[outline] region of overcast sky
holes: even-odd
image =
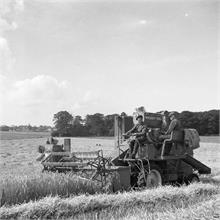
[[[65,0],[0,0],[0,97],[1,101],[0,124],[25,124],[29,123],[33,125],[46,124],[52,124],[53,114],[65,109],[74,115],[84,115],[98,112],[108,114],[125,112],[131,114],[135,107],[144,106],[147,111],[154,112],[167,109],[181,111],[185,110],[196,111],[201,111],[220,108],[218,100],[219,91],[218,64],[219,1],[164,1],[135,1],[117,1],[105,0],[101,1]]]

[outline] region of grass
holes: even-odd
[[[220,136],[219,135],[217,136],[200,136],[201,142],[210,143],[220,143]]]
[[[84,195],[63,199],[59,197],[47,197],[41,200],[11,207],[4,207],[0,208],[0,218],[4,219],[15,218],[19,218],[23,219],[26,218],[37,219],[41,218],[54,219],[70,218],[79,219],[117,219],[131,217],[135,215],[135,217],[146,215],[147,216],[169,212],[174,212],[178,209],[186,209],[198,203],[213,199],[215,195],[219,195],[220,191],[219,187],[215,185],[197,183],[199,184],[193,184],[189,186],[177,187],[173,187],[169,186],[165,187],[161,187],[153,190],[147,190],[136,192],[129,192],[109,195],[105,194],[93,195]],[[139,212],[135,211],[139,210]]]
[[[16,139],[12,138],[9,140],[0,140],[0,184],[4,189],[4,201],[1,202],[8,205],[0,208],[0,219],[15,218],[47,218],[96,219],[214,219],[215,215],[219,217],[217,213],[220,194],[219,192],[220,180],[220,161],[218,137],[201,137],[201,147],[195,150],[194,156],[208,166],[212,167],[212,174],[201,176],[202,183],[178,188],[169,186],[156,189],[116,194],[102,194],[96,195],[96,192],[101,192],[98,186],[73,176],[64,176],[54,173],[47,175],[41,173],[42,168],[39,162],[36,162],[38,144],[45,144],[46,138]],[[86,151],[103,149],[105,155],[113,155],[119,151],[114,148],[114,141],[110,139],[82,138],[71,138],[72,147],[72,151]],[[60,139],[62,144],[63,139]],[[87,193],[84,195],[80,194]]]
[[[41,164],[38,162],[36,162],[36,158],[39,156],[37,150],[39,145],[45,145],[47,138],[33,138],[29,139],[0,140],[0,178],[4,178],[4,176],[13,175],[28,175],[33,172],[40,173],[42,168]],[[87,138],[71,138],[72,151],[87,151],[98,150],[103,149],[105,155],[111,155],[115,153],[117,156],[118,152],[118,149],[114,148],[114,141],[106,139],[94,139],[96,138],[91,139]],[[63,144],[63,138],[60,138],[60,143]]]
[[[50,132],[23,132],[19,131],[21,132],[13,131],[0,131],[0,140],[11,140],[24,139],[41,138],[46,138],[50,136]]]
[[[46,196],[56,196],[58,195],[63,197],[67,197],[71,195],[77,195],[85,193],[94,194],[101,191],[101,187],[93,182],[86,179],[84,179],[72,174],[50,173],[41,173],[39,174],[34,174],[26,176],[9,176],[6,178],[2,179],[0,183],[1,187],[1,191],[2,195],[0,199],[1,205],[7,205],[20,204],[24,202],[27,202],[31,200],[36,200],[42,198]]]
[[[157,212],[149,213],[145,208],[145,207],[134,209],[133,213],[129,214],[125,217],[124,217],[120,219],[133,220],[140,220],[144,219],[153,220],[157,219],[170,220],[184,220],[182,219],[190,220],[188,219],[195,220],[205,219],[210,220],[219,219],[220,217],[220,205],[219,207],[220,201],[219,194],[216,196],[212,196],[207,200],[209,201],[202,201],[194,204],[190,204],[190,206],[182,208],[175,208],[177,207],[169,208],[162,212]]]

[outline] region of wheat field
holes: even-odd
[[[22,219],[26,218],[37,219],[47,218],[52,219],[155,219],[220,219],[220,168],[219,137],[201,137],[201,147],[195,151],[195,157],[212,168],[212,175],[201,175],[201,182],[187,186],[176,187],[170,186],[165,186],[154,189],[149,189],[138,191],[123,192],[116,194],[110,194],[102,191],[100,187],[93,183],[77,177],[73,175],[56,174],[56,173],[51,174],[41,173],[42,166],[36,161],[38,145],[45,143],[47,137],[27,138],[28,137],[16,139],[11,136],[7,139],[2,138],[0,145],[0,176],[2,204],[6,204],[0,208],[0,218],[3,219],[15,218]],[[114,140],[111,138],[71,138],[72,147],[72,151],[86,151],[103,149],[105,155],[110,156],[118,151],[114,147]],[[63,139],[58,140],[62,143]]]

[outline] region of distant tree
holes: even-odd
[[[1,126],[0,125],[0,130],[3,131],[9,131],[10,129],[10,127],[5,125]]]
[[[58,133],[62,136],[69,136],[71,135],[71,131],[73,122],[73,117],[69,112],[65,111],[61,111],[59,112],[55,114],[54,113],[54,117],[53,119],[55,127]]]
[[[104,135],[106,131],[104,121],[104,115],[99,113],[97,113],[93,115],[88,115],[86,116],[85,125],[87,128],[90,136],[91,135],[102,136]]]
[[[87,115],[85,119],[78,115],[74,117],[66,111],[61,111],[54,115],[54,122],[56,131],[52,132],[63,136],[114,136],[114,118],[117,114],[108,115],[104,116],[102,113],[98,113],[91,115]],[[212,135],[219,134],[219,110],[210,110],[212,111],[200,112],[196,112],[184,111],[177,115],[182,124],[183,128],[193,128],[197,129],[200,135]],[[133,126],[133,117],[127,115],[123,112],[120,116],[125,116],[125,127],[126,131]],[[136,109],[141,112],[145,111],[143,107],[140,107]],[[19,126],[18,129],[24,129],[28,126]],[[37,129],[47,129],[43,126]]]
[[[125,118],[125,132],[126,132],[131,129],[134,125],[133,118],[132,116],[129,116]]]
[[[111,115],[106,115],[104,118],[105,134],[103,135],[108,136],[114,136],[114,124],[115,116],[119,116],[117,114],[113,114]]]
[[[55,137],[59,137],[60,135],[58,131],[57,130],[53,130],[51,133],[51,136]]]
[[[207,117],[207,121],[208,123],[207,122],[208,133],[206,133],[210,135],[213,134],[219,134],[219,112],[218,112],[214,110],[210,111],[209,110]]]
[[[78,115],[74,117],[73,120],[73,125],[71,131],[71,135],[74,136],[87,136],[88,134],[88,132],[86,126],[84,126],[84,121],[81,116]]]
[[[32,131],[37,131],[38,129],[38,127],[37,126],[33,126],[32,129]]]
[[[29,124],[28,123],[27,128],[30,132],[32,130],[32,126]]]
[[[38,126],[24,125],[13,125],[10,127],[6,125],[0,126],[0,131],[7,131],[11,130],[18,131],[45,131],[52,130],[52,135],[59,136],[114,136],[114,117],[120,115],[114,114],[104,116],[102,113],[98,113],[91,115],[87,115],[84,120],[79,114],[74,117],[67,111],[61,111],[53,115],[54,116],[53,120],[55,125],[55,130],[50,126],[42,125]],[[209,110],[211,111],[197,112],[184,111],[177,115],[182,124],[183,128],[193,128],[197,129],[200,135],[219,135],[219,110]],[[126,131],[130,129],[133,125],[133,117],[128,115],[123,111],[120,116],[125,116],[125,127]],[[140,107],[135,110],[143,112],[145,108]]]
[[[124,112],[121,113],[122,118],[123,116],[126,117],[128,115]]]
[[[191,118],[193,117],[193,113],[188,111],[183,111],[179,116],[179,118],[181,121],[183,127],[186,128],[191,128],[192,126]]]
[[[76,115],[78,116],[73,117],[73,125],[82,125],[83,121],[82,117],[80,115]]]
[[[212,111],[198,112],[193,112],[185,111],[181,112],[180,117],[182,124],[184,128],[193,128],[197,129],[200,135],[212,135],[219,134],[219,110],[210,110]]]

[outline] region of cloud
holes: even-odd
[[[149,68],[155,67],[159,67],[163,68],[167,66],[169,66],[175,64],[185,64],[196,61],[202,59],[207,58],[211,55],[207,54],[203,54],[195,56],[186,55],[172,56],[164,58],[160,60],[154,62],[146,66]]]
[[[22,12],[24,9],[24,4],[23,0],[1,0],[0,3],[0,33],[2,34],[6,31],[11,30],[15,30],[18,26],[16,22],[14,21],[10,21],[10,19],[8,19],[17,13]]]
[[[8,79],[7,77],[1,74],[0,75],[0,102],[4,96],[5,92],[7,91]]]
[[[9,72],[10,72],[14,63],[15,59],[12,54],[11,49],[9,48],[7,39],[3,36],[6,31],[11,31],[16,30],[18,26],[16,22],[14,21],[10,21],[9,17],[19,12],[24,10],[24,4],[23,0],[1,0],[0,3],[0,74],[5,74]]]
[[[58,102],[64,99],[66,95],[67,86],[67,82],[66,81],[62,81],[60,82],[56,79],[51,76],[45,75],[38,75],[31,79],[27,79],[15,82],[13,86],[13,90],[10,94],[10,100],[18,102],[18,105],[26,106],[26,107],[30,106],[34,106],[48,103],[52,104],[56,102]]]
[[[87,92],[86,90],[82,98],[82,103],[85,103],[92,102],[98,99],[98,94],[93,91],[89,90]]]
[[[94,105],[97,99],[97,94],[93,90],[79,89],[73,86],[69,81],[65,80],[59,80],[52,76],[48,75],[37,75],[32,78],[17,81],[12,83],[7,76],[0,75],[0,97],[1,101],[0,116],[0,123],[9,124],[22,124],[27,123],[38,124],[45,123],[52,124],[52,116],[57,112],[62,110],[66,110],[74,115],[81,114],[82,109],[87,110],[88,106]]]
[[[1,107],[0,110],[0,123],[9,124],[33,123],[36,124],[47,123],[51,123],[53,114],[61,110],[70,110],[77,107],[77,101],[73,98],[69,84],[64,80],[60,81],[53,77],[48,75],[38,75],[32,78],[28,79],[20,80],[13,83],[9,81],[9,77],[0,74],[0,86],[2,86],[0,90]]]
[[[42,106],[48,104],[60,107],[64,109],[66,108],[71,110],[78,109],[82,106],[92,102],[98,98],[97,94],[90,90],[77,90],[68,82],[66,80],[60,81],[53,77],[48,75],[38,75],[30,79],[26,79],[15,82],[12,87],[9,97],[12,102],[17,102],[18,106],[31,107],[35,107],[40,105]]]
[[[141,19],[133,18],[133,19],[129,21],[125,21],[123,22],[119,25],[121,29],[122,27],[123,29],[123,27],[128,30],[141,29],[141,28],[150,27],[154,25],[155,23],[155,21],[147,19]]]
[[[143,20],[139,20],[139,24],[145,25],[146,23],[147,25],[147,22],[144,18]]]
[[[6,39],[0,36],[0,74],[4,74],[10,71],[15,61],[15,60],[12,55],[12,53],[9,47],[8,42]]]
[[[1,0],[0,3],[0,11],[1,15],[5,15],[9,13],[20,11],[23,11],[24,9],[24,1],[22,0]]]
[[[0,17],[0,34],[3,35],[5,31],[11,31],[17,29],[18,26],[16,22],[11,22],[10,24],[7,20],[3,19]]]
[[[24,9],[24,1],[22,0],[15,0],[14,9],[17,11],[23,11]]]

